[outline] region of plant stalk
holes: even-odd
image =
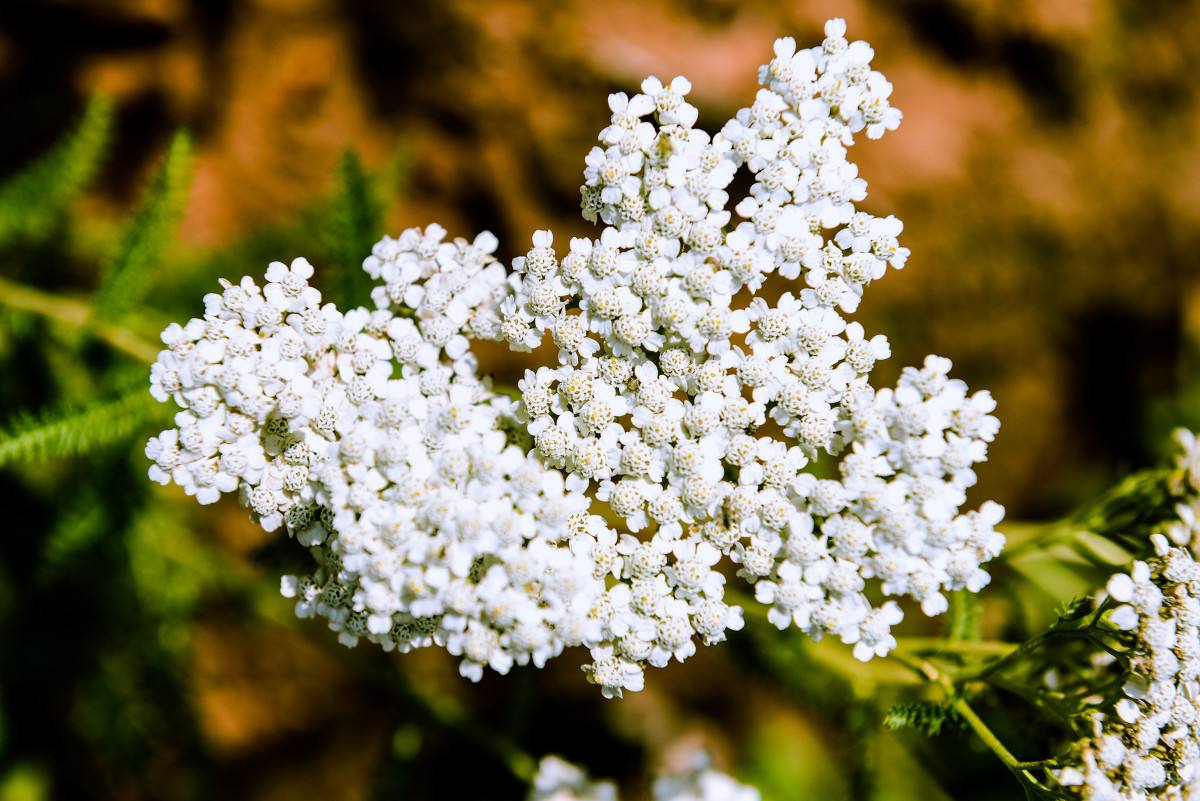
[[[125,328],[94,319],[91,308],[86,302],[50,293],[0,278],[0,304],[16,310],[38,315],[55,322],[86,331],[118,351],[142,363],[151,363],[155,361],[161,348]]]

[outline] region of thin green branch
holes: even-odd
[[[951,592],[944,639],[954,642],[981,640],[982,616],[982,604],[977,594],[964,588]]]
[[[1029,771],[1054,764],[1053,760],[1022,761],[1016,758],[973,709],[953,679],[953,675],[943,672],[926,660],[909,658],[897,653],[896,658],[928,682],[940,688],[944,693],[947,701],[985,745],[989,748],[1023,785],[1041,790],[1046,789]]]
[[[160,347],[123,327],[93,319],[91,307],[84,301],[50,293],[0,278],[0,304],[14,310],[34,314],[67,326],[85,330],[114,349],[142,363],[149,363],[156,360]]]
[[[958,641],[932,637],[897,637],[897,650],[922,655],[949,654],[967,656],[1007,656],[1019,648],[1020,644],[1003,641],[985,640],[966,640]]]
[[[958,695],[951,700],[953,707],[985,745],[999,758],[1001,762],[1021,780],[1040,788],[1041,784],[1030,771],[1055,764],[1055,760],[1051,759],[1024,761],[1017,759],[992,731],[970,705],[964,696]]]
[[[964,697],[960,696],[952,700],[952,705],[968,725],[986,746],[1008,767],[1013,770],[1019,770],[1023,763],[1014,756],[977,714]]]

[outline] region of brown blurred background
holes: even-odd
[[[1170,425],[1200,418],[1191,378],[1200,323],[1200,102],[1200,18],[1196,3],[1143,0],[765,2],[722,0],[495,1],[167,0],[32,2],[4,1],[0,18],[0,174],[18,169],[69,126],[92,91],[110,94],[119,110],[114,150],[84,208],[99,221],[125,215],[175,127],[187,126],[197,145],[195,177],[181,230],[181,252],[220,250],[267,226],[282,225],[328,192],[340,153],[352,146],[381,180],[390,232],[438,220],[457,236],[493,229],[506,259],[523,251],[533,229],[551,227],[562,241],[590,230],[577,213],[583,158],[607,118],[606,94],[635,88],[645,74],[689,76],[702,124],[712,130],[754,97],[756,69],[780,34],[816,45],[827,16],[847,17],[851,37],[870,40],[905,118],[901,129],[852,153],[870,187],[867,209],[901,217],[913,256],[905,270],[872,287],[858,319],[893,342],[894,358],[880,369],[881,381],[933,351],[953,358],[958,375],[996,395],[1004,427],[982,472],[978,498],[995,497],[1018,518],[1052,517],[1155,456]],[[10,685],[9,774],[0,790],[67,797],[516,798],[521,788],[468,748],[407,717],[320,628],[253,622],[217,594],[187,623],[178,682],[159,689],[179,710],[146,712],[153,730],[130,736],[137,758],[90,749],[140,722],[79,709],[75,690]],[[732,762],[785,787],[774,798],[860,795],[837,761],[855,749],[854,704],[828,712],[847,734],[822,743],[824,718],[810,706],[780,711],[730,655],[707,656],[649,679],[650,691],[621,705],[599,703],[575,672],[578,662],[463,688],[447,659],[408,656],[404,669],[460,697],[493,723],[519,733],[532,751],[563,751],[636,787],[643,763],[679,737],[704,737]],[[271,580],[259,554],[264,544],[235,505],[197,514],[178,506],[199,541],[242,571]],[[935,797],[929,773],[884,742],[885,761],[908,779],[876,792],[879,797]],[[159,697],[118,660],[89,679],[121,685],[134,709]],[[954,798],[969,785],[931,770]],[[18,690],[45,693],[46,709],[38,711]],[[55,754],[64,726],[76,739]]]

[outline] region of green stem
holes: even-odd
[[[1006,747],[984,722],[964,698],[959,696],[952,703],[954,709],[958,712],[984,744],[1010,769],[1018,769],[1021,763]]]
[[[1055,764],[1055,760],[1042,760],[1024,761],[1017,759],[976,712],[947,676],[938,674],[936,669],[926,663],[923,667],[930,680],[941,687],[951,705],[988,749],[992,751],[997,757],[1023,785],[1041,790],[1046,789],[1030,771]]]
[[[932,637],[897,637],[897,650],[906,651],[924,655],[943,654],[950,654],[970,656],[995,656],[1006,657],[1021,647],[1019,644],[1002,641],[987,640],[969,641],[962,640],[958,641]]]
[[[1070,539],[1087,530],[1074,515],[1064,519],[1022,527],[1031,532],[1022,537],[1022,541],[1006,548],[996,560],[1008,562],[1030,552],[1042,550]]]
[[[1042,788],[1040,783],[1029,771],[1054,764],[1053,760],[1022,761],[1017,759],[991,730],[970,705],[949,676],[927,661],[919,659],[913,660],[898,655],[900,661],[928,682],[941,688],[947,700],[984,744],[991,750],[1022,784]]]
[[[1040,635],[1036,636],[1014,648],[1007,654],[996,660],[987,664],[976,670],[961,673],[956,676],[957,681],[975,681],[983,679],[1007,665],[1019,660],[1026,655],[1037,649],[1052,635],[1064,633],[1051,630]]]
[[[954,698],[952,705],[972,730],[989,749],[1012,771],[1030,782],[1037,784],[1037,780],[1028,771],[1053,764],[1055,760],[1020,761],[1013,755],[972,708],[965,698],[960,695]]]
[[[46,292],[0,278],[0,304],[16,310],[39,315],[55,322],[87,331],[116,350],[142,363],[154,362],[161,348],[124,328],[93,319],[91,307],[82,301]]]

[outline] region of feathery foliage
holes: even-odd
[[[327,232],[327,248],[333,260],[326,288],[327,295],[336,303],[355,305],[367,302],[373,283],[361,266],[365,255],[369,254],[383,229],[383,206],[378,197],[372,178],[364,170],[357,153],[347,148],[338,163],[335,186],[331,200]]]
[[[82,454],[124,439],[136,432],[142,424],[153,416],[163,416],[159,406],[144,389],[138,388],[116,398],[82,407],[68,407],[38,416],[28,416],[11,423],[0,436],[0,468],[13,463],[36,461]]]
[[[1063,603],[1054,611],[1057,619],[1054,628],[1075,622],[1087,616],[1092,610],[1092,600],[1090,596],[1085,595],[1075,597]]]
[[[90,99],[76,127],[39,159],[0,186],[0,244],[18,238],[43,236],[66,207],[93,178],[106,151],[111,132],[113,115],[111,102],[104,95],[94,95]]]
[[[883,726],[891,731],[910,728],[932,737],[940,733],[944,727],[962,727],[961,717],[951,704],[920,701],[898,703],[889,708],[883,719]]]
[[[148,186],[142,203],[123,235],[117,248],[103,270],[103,279],[95,299],[95,315],[101,319],[117,319],[141,300],[149,287],[153,271],[158,266],[183,209],[190,180],[192,157],[191,139],[185,131],[178,131],[172,139],[161,167]]]

